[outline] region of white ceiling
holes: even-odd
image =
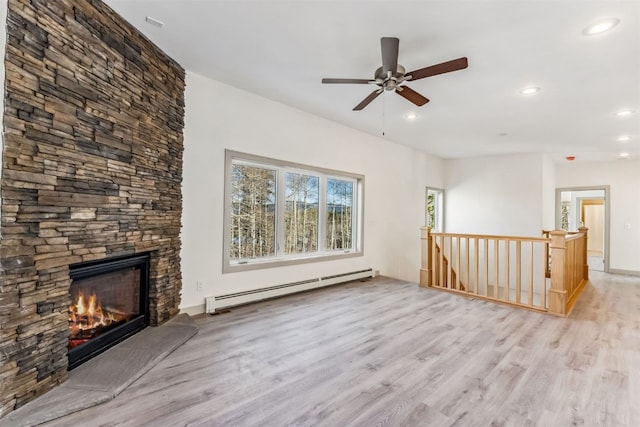
[[[230,0],[106,0],[109,5],[188,70],[363,131],[384,138],[446,158],[455,158],[512,153],[546,152],[558,161],[571,154],[579,161],[615,159],[623,150],[640,159],[640,1],[539,0],[413,1]],[[322,77],[370,78],[381,64],[380,39],[384,35],[400,38],[399,62],[410,71],[463,56],[469,57],[468,69],[407,83],[432,101],[420,108],[390,91],[379,97],[360,113],[351,110],[373,90],[369,85],[322,85]],[[583,36],[581,31],[596,20],[609,17],[620,18],[620,24],[607,34]],[[543,89],[535,96],[522,96],[518,91],[529,84]],[[618,109],[633,108],[637,113],[625,118],[614,115]],[[161,29],[144,21],[147,15],[165,23]],[[413,110],[420,118],[410,123],[402,117]],[[633,138],[624,144],[616,139],[623,134]]]

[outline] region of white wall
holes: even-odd
[[[206,296],[242,291],[371,267],[388,276],[417,282],[419,278],[420,258],[419,228],[424,225],[425,186],[443,187],[442,160],[326,120],[212,80],[188,71],[186,81],[185,149],[184,156],[182,254],[183,287],[181,308],[203,305]],[[236,273],[222,274],[224,149],[229,149],[309,165],[357,173],[365,176],[364,256],[346,259]],[[201,281],[205,287],[200,293],[196,289],[196,281]]]
[[[515,155],[445,160],[445,227],[448,232],[539,237],[543,226],[543,211],[549,209],[544,203],[555,203],[548,201],[551,183],[543,179],[543,154],[521,154]],[[543,203],[543,188],[545,195]]]
[[[640,161],[634,160],[618,160],[607,162],[579,163],[559,164],[556,168],[556,185],[560,188],[610,185],[610,257],[609,264],[611,272],[627,272],[640,273]]]

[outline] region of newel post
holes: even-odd
[[[567,232],[563,230],[554,230],[550,232],[551,266],[551,286],[548,297],[548,309],[550,313],[562,316],[566,316],[567,298],[567,291],[565,287],[565,269],[566,247],[566,238]]]
[[[584,248],[582,256],[583,272],[583,277],[586,282],[589,278],[588,253],[588,228],[583,226],[578,228],[579,232],[584,234]]]
[[[420,281],[420,287],[428,287],[432,286],[432,257],[430,252],[432,247],[432,242],[431,227],[421,227],[421,258]]]

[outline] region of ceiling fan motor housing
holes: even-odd
[[[407,79],[403,78],[406,71],[404,67],[398,64],[397,68],[395,73],[385,73],[382,66],[378,68],[375,73],[375,80],[377,85],[383,88],[388,91],[394,90],[398,88],[400,83],[401,83]]]

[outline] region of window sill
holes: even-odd
[[[331,261],[341,259],[363,256],[363,251],[350,251],[346,253],[337,253],[301,256],[293,258],[286,258],[257,260],[257,259],[246,261],[229,263],[227,261],[223,266],[223,274],[271,268],[311,263],[316,262]]]

